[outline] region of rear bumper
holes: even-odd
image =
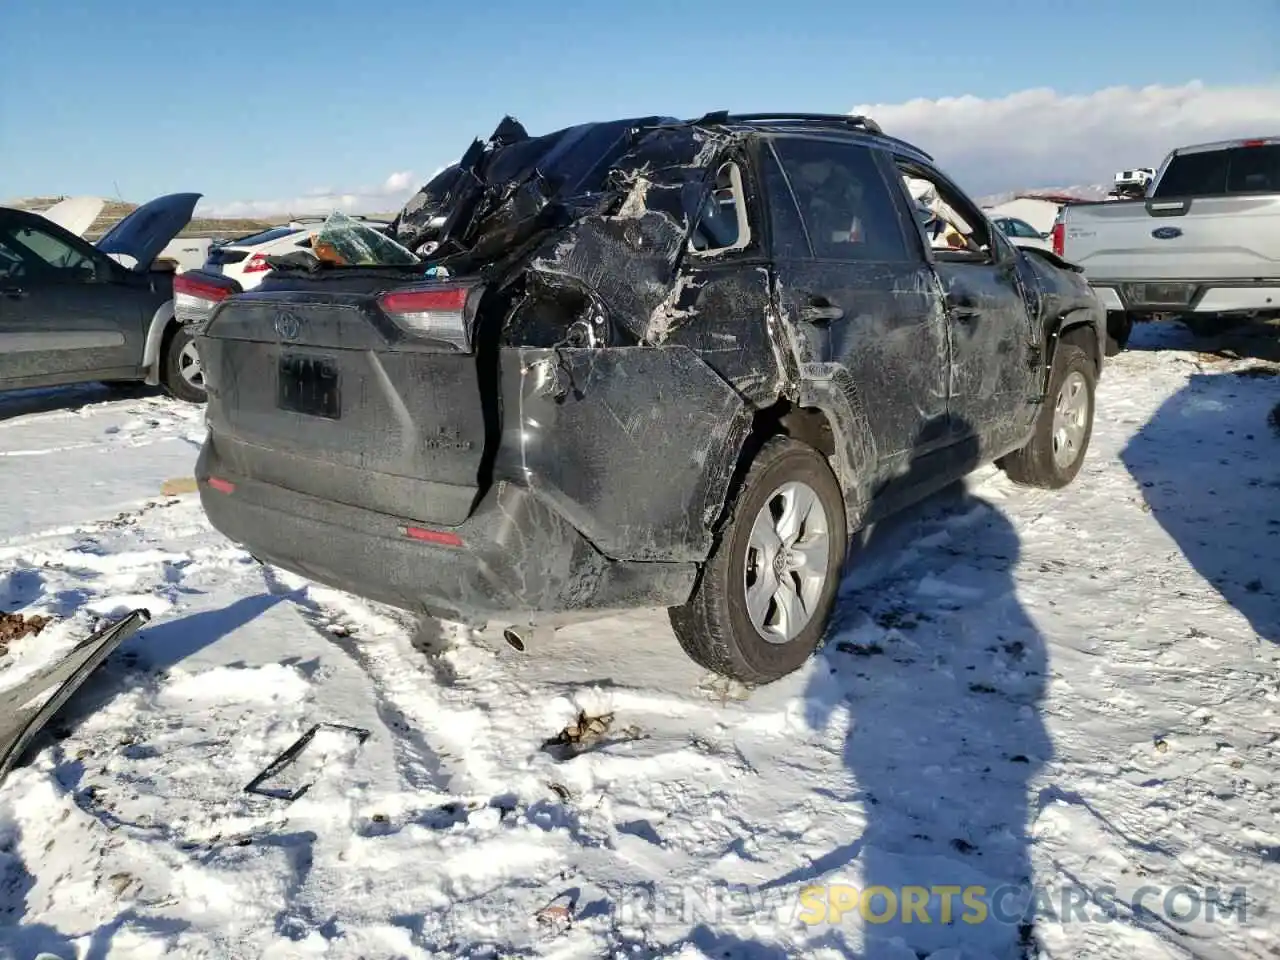
[[[478,624],[503,618],[535,620],[560,614],[683,604],[692,592],[697,571],[696,563],[615,561],[604,556],[570,524],[529,490],[509,483],[496,483],[469,518],[456,527],[440,528],[305,495],[226,472],[206,442],[197,461],[196,476],[203,508],[214,527],[263,561],[355,595],[441,618]]]
[[[1172,313],[1201,313],[1206,314],[1280,311],[1280,279],[1253,281],[1207,280],[1163,280],[1139,280],[1127,281],[1105,280],[1090,281],[1099,299],[1108,311]],[[1174,290],[1159,290],[1161,299],[1154,299],[1148,294],[1153,288],[1174,288]],[[1164,296],[1171,292],[1178,296]]]

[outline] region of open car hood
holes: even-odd
[[[97,242],[96,247],[109,255],[127,257],[134,261],[130,268],[138,272],[147,272],[159,253],[190,221],[196,204],[202,195],[198,193],[179,193],[158,197],[139,207],[118,223]]]
[[[57,224],[74,235],[82,237],[101,213],[106,201],[102,198],[84,196],[66,198],[41,212],[41,215]]]

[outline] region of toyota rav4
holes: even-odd
[[[705,668],[750,684],[770,682],[800,667],[826,632],[848,547],[870,523],[994,460],[1018,483],[1057,489],[1076,477],[1089,442],[1105,315],[1079,271],[1047,250],[1016,248],[924,153],[858,116],[712,114],[688,121],[659,117],[584,124],[536,137],[510,118],[419,191],[387,231],[406,255],[368,262],[302,253],[271,259],[272,273],[251,293],[216,275],[185,274],[182,309],[195,311],[207,386],[209,431],[196,472],[210,522],[265,563],[433,618],[522,629],[640,606],[666,606],[681,646]]]

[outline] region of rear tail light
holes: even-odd
[[[209,487],[224,494],[232,494],[235,490],[235,484],[231,482],[218,477],[210,476],[207,482]]]
[[[470,338],[466,313],[467,302],[471,291],[470,287],[434,284],[428,287],[403,288],[383,295],[378,299],[379,307],[399,325],[411,333],[450,344],[462,351],[470,350]]]
[[[1241,143],[1241,147],[1260,147],[1268,145],[1268,141],[1264,139],[1253,139],[1249,140],[1246,140]]]
[[[273,268],[268,264],[264,255],[260,253],[256,253],[247,260],[241,270],[243,274],[267,272]]]
[[[1064,241],[1065,227],[1063,221],[1059,220],[1054,223],[1051,232],[1051,239],[1053,252],[1060,257],[1064,255],[1065,244]]]
[[[173,281],[174,306],[176,319],[182,323],[201,322],[208,319],[216,305],[230,296],[241,291],[240,285],[233,280],[195,271],[176,275]]]

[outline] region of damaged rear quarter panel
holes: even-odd
[[[502,449],[510,452],[496,465],[500,473],[517,475],[577,528],[607,557],[639,561],[693,561],[705,559],[712,547],[712,527],[722,508],[738,452],[750,427],[750,415],[741,397],[691,350],[680,346],[589,349],[503,348],[501,358],[504,397],[519,399],[505,408]]]

